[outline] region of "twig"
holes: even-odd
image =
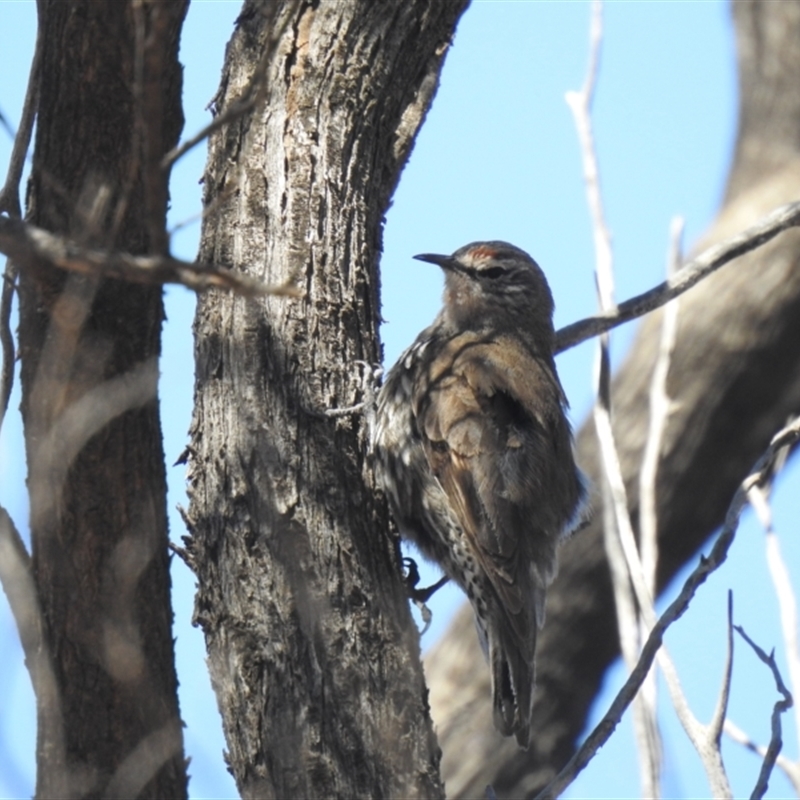
[[[72,272],[150,284],[177,283],[199,292],[212,288],[228,289],[244,296],[279,295],[301,298],[303,291],[293,284],[267,284],[245,274],[220,266],[186,262],[166,255],[136,256],[127,253],[107,252],[80,246],[74,242],[18,220],[0,216],[0,251],[14,259],[18,264],[34,266],[42,261]]]
[[[555,352],[559,353],[593,337],[649,312],[679,296],[725,264],[759,247],[789,228],[800,226],[800,202],[795,202],[778,208],[741,233],[721,243],[709,248],[684,266],[674,277],[643,293],[620,303],[616,309],[599,313],[561,328],[556,334]]]
[[[733,651],[732,622],[732,596],[729,591],[728,602],[728,629],[726,662],[719,697],[710,722],[705,726],[693,714],[684,693],[675,666],[664,646],[660,651],[657,657],[665,679],[672,704],[683,728],[699,756],[707,776],[714,798],[732,798],[732,792],[722,758],[720,740],[722,727],[727,710],[731,682]]]
[[[599,64],[602,40],[602,3],[598,0],[593,0],[590,33],[590,60],[584,85],[579,92],[567,92],[565,98],[572,112],[581,147],[584,180],[592,221],[595,247],[597,284],[603,313],[612,313],[615,309],[613,298],[613,283],[612,254],[610,236],[605,220],[599,178],[599,174],[590,113]]]
[[[622,715],[632,701],[651,666],[661,645],[665,631],[684,613],[700,585],[724,562],[734,538],[742,510],[746,502],[746,494],[751,486],[761,483],[773,465],[776,455],[783,446],[795,444],[800,438],[800,419],[785,427],[774,436],[768,447],[737,491],[728,509],[723,526],[715,541],[708,557],[701,556],[699,563],[685,582],[680,593],[657,621],[644,646],[637,665],[613,701],[607,713],[563,769],[542,791],[536,798],[555,798],[565,790],[612,734]]]
[[[773,526],[772,510],[769,501],[769,486],[753,486],[748,493],[748,499],[765,531],[765,543],[767,563],[779,606],[781,625],[789,673],[789,681],[793,695],[797,697],[800,692],[800,649],[798,645],[798,616],[797,603],[788,570],[781,554],[779,540]],[[775,762],[786,773],[796,792],[800,797],[800,761],[792,761],[780,755]],[[764,757],[767,753],[767,749],[754,744],[731,723],[726,729],[730,736]],[[798,729],[800,731],[800,709],[795,702],[795,712]]]
[[[778,756],[782,747],[781,715],[793,705],[792,695],[785,686],[774,658],[774,651],[768,655],[749,637],[741,626],[737,625],[735,629],[750,646],[762,662],[769,667],[773,675],[777,689],[783,698],[774,704],[771,720],[771,726],[772,732],[770,742],[767,748],[757,782],[751,794],[751,800],[755,800],[763,797],[768,787],[768,782]]]
[[[763,759],[767,752],[767,748],[754,742],[737,726],[730,719],[726,719],[724,725],[724,731],[731,739],[762,758]],[[779,754],[776,760],[776,765],[783,770],[793,787],[796,794],[800,797],[800,764],[791,761],[781,754]]]

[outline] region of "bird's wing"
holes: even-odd
[[[447,495],[457,519],[497,593],[521,644],[529,640],[534,607],[538,623],[542,621],[544,592],[554,568],[558,524],[548,507],[560,503],[558,480],[554,466],[561,447],[571,447],[570,434],[563,416],[563,393],[551,365],[510,337],[485,337],[470,332],[453,338],[431,364],[416,396],[415,408],[429,463]]]

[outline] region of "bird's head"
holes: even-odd
[[[537,263],[524,251],[508,243],[500,241],[472,242],[449,255],[423,254],[414,257],[419,260],[437,264],[445,271],[445,314],[449,322],[459,329],[467,328],[499,327],[546,328],[552,334],[553,299],[546,278]]]

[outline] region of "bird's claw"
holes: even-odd
[[[445,584],[449,581],[449,577],[445,576],[432,585],[422,589],[417,588],[420,578],[418,566],[413,558],[403,557],[403,565],[406,572],[405,579],[406,587],[409,597],[419,610],[424,624],[421,635],[427,631],[432,620],[432,613],[426,604],[430,597]]]

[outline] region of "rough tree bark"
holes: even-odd
[[[166,486],[156,388],[162,311],[161,289],[73,276],[43,264],[21,270],[19,283],[22,402],[31,501],[32,571],[40,611],[39,642],[50,668],[31,674],[37,696],[37,797],[186,797],[186,779],[174,660],[167,547]],[[187,4],[39,0],[39,19],[43,40],[36,139],[29,195],[29,219],[37,225],[94,245],[139,253],[164,251],[168,176],[156,168],[161,155],[175,144],[183,124],[178,39]],[[141,80],[135,81],[137,26],[142,47]]]
[[[666,433],[658,479],[658,506],[660,534],[659,587],[663,586],[718,525],[737,486],[787,416],[800,410],[800,233],[792,230],[752,254],[735,261],[682,297],[678,338],[671,365],[667,392],[678,402]],[[463,609],[425,662],[432,712],[443,751],[442,774],[450,797],[479,797],[490,782],[500,797],[527,797],[540,789],[571,756],[605,670],[618,653],[616,622],[600,527],[602,513],[597,510],[591,528],[575,536],[562,550],[560,574],[548,596],[546,625],[540,640],[537,661],[538,679],[531,750],[525,754],[495,733],[491,721],[489,677],[477,644],[469,609]],[[733,235],[775,207],[800,197],[800,2],[777,3],[734,2],[739,58],[740,110],[737,144],[723,207],[699,248]],[[647,430],[649,383],[660,333],[661,315],[657,313],[645,320],[612,388],[615,428],[634,524],[637,520],[639,464]],[[596,484],[598,480],[597,444],[591,423],[584,424],[577,437],[579,461]]]
[[[467,0],[416,0],[388,5],[366,0],[261,3],[246,1],[228,50],[216,107],[223,113],[255,77],[259,86],[257,107],[213,136],[205,179],[207,212],[199,257],[278,283],[292,279],[305,289],[305,299],[244,300],[213,291],[200,298],[196,319],[196,394],[189,452],[190,507],[187,552],[199,579],[195,616],[206,636],[212,681],[222,714],[231,770],[244,797],[441,797],[438,747],[431,727],[418,647],[385,508],[376,501],[366,454],[369,428],[361,415],[326,416],[326,410],[347,407],[365,398],[362,379],[380,359],[377,267],[383,215],[436,86],[449,39]]]

